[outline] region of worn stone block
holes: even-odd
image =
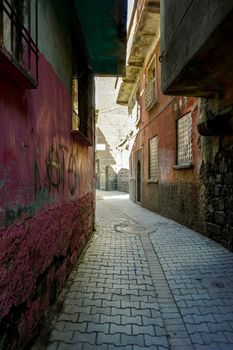
[[[232,210],[233,206],[233,198],[232,197],[230,198],[226,198],[224,204],[225,202],[225,208],[228,210]]]
[[[224,211],[225,206],[224,203],[224,199],[218,199],[217,203],[217,207],[219,211]]]
[[[223,158],[220,162],[219,166],[220,172],[225,173],[226,173],[228,169],[226,160],[224,159]]]
[[[215,220],[216,224],[223,225],[225,220],[225,213],[222,211],[216,211],[215,214]]]
[[[225,176],[225,184],[228,185],[232,185],[233,183],[233,173],[229,172],[231,173],[227,173]]]
[[[223,187],[223,186],[218,184],[219,185],[215,185],[215,188],[214,193],[216,197],[218,197],[222,195],[223,195],[224,192]]]
[[[223,184],[224,182],[224,174],[217,174],[216,176],[215,183],[218,184]]]
[[[207,232],[211,235],[219,235],[221,234],[221,230],[220,226],[212,223],[207,222]]]

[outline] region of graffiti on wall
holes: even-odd
[[[34,214],[37,209],[48,203],[54,202],[55,198],[55,192],[60,194],[69,192],[73,197],[77,190],[78,179],[77,170],[77,155],[73,148],[69,149],[67,146],[60,144],[52,144],[47,153],[45,159],[39,162],[38,157],[39,150],[34,161],[33,170],[34,175],[22,179],[18,176],[17,167],[18,157],[9,148],[4,148],[0,156],[0,196],[1,200],[0,205],[0,226],[7,226],[11,224],[18,218],[25,214],[30,216]]]
[[[67,146],[60,144],[53,144],[50,148],[47,155],[46,162],[46,169],[48,188],[49,193],[52,189],[63,190],[64,192],[66,180],[67,179],[70,195],[74,195],[77,187],[77,175],[76,156],[72,149],[70,152]],[[35,171],[34,175],[35,179],[35,193],[37,197],[38,193],[42,189],[41,180],[38,165],[35,161]],[[66,171],[66,164],[69,165]]]

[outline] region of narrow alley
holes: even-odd
[[[97,209],[96,230],[85,251],[70,276],[64,290],[61,310],[53,322],[51,333],[45,336],[45,330],[40,339],[34,346],[33,350],[41,349],[52,350],[72,349],[79,350],[111,350],[115,349],[134,350],[144,349],[201,350],[229,350],[233,348],[233,255],[219,244],[200,234],[177,223],[147,210],[129,200],[128,195],[122,192],[97,191]]]

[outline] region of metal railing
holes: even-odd
[[[20,3],[19,8],[14,7],[9,0],[0,0],[0,51],[6,56],[32,81],[36,87],[38,83],[38,66],[39,52],[37,44],[38,31],[37,18],[37,0],[35,1],[34,14],[34,27],[35,43],[31,36],[31,1],[27,1],[28,9],[27,18],[28,26],[28,30],[25,26],[24,22],[25,14],[23,13],[25,6],[24,0]]]

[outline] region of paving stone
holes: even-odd
[[[233,255],[216,243],[185,227],[160,216],[126,200],[97,201],[97,232],[91,241],[87,250],[73,270],[64,305],[52,329],[46,349],[57,350],[65,349],[86,350],[112,350],[116,349],[133,350],[233,350],[233,332]],[[115,225],[136,224],[155,227],[154,233],[132,234],[116,232]],[[115,196],[111,191],[107,194]]]
[[[145,344],[144,339],[142,335],[133,335],[121,334],[121,345],[138,345],[145,346]]]
[[[87,322],[79,323],[70,322],[66,322],[64,329],[65,332],[69,331],[73,331],[86,332],[87,328]]]
[[[113,308],[115,307],[111,308],[111,315],[115,316],[116,315],[121,315],[130,316],[131,310],[130,308],[123,308],[125,309],[117,308]]]
[[[124,325],[130,324],[134,325],[132,324],[142,325],[142,320],[141,316],[123,316],[125,315],[121,316],[121,323]]]
[[[58,349],[59,350],[72,350],[74,349],[77,350],[75,349],[79,350],[83,350],[83,343],[77,344],[70,344],[60,343]]]
[[[49,341],[63,341],[67,343],[71,342],[71,341],[73,337],[73,331],[68,331],[66,332],[62,331],[58,331],[55,329],[53,329],[50,335]]]
[[[96,333],[83,333],[76,331],[75,331],[72,339],[72,343],[76,343],[74,344],[80,343],[84,343],[95,344],[96,342]]]
[[[102,345],[104,344],[99,345],[83,344],[83,349],[81,350],[109,350],[107,345]],[[73,350],[77,350],[75,349],[77,348],[73,349]]]
[[[129,325],[124,325],[110,324],[110,332],[111,334],[120,333],[124,333],[130,335],[132,334],[132,327]]]
[[[163,336],[159,337],[154,337],[147,335],[145,335],[145,345],[148,346],[155,345],[159,345],[163,346],[168,347],[168,342],[167,337]]]
[[[57,350],[59,345],[59,342],[54,342],[49,344],[46,346],[46,349],[48,350]]]
[[[98,333],[97,336],[97,344],[116,344],[114,345],[120,344],[120,334],[112,334]]]

